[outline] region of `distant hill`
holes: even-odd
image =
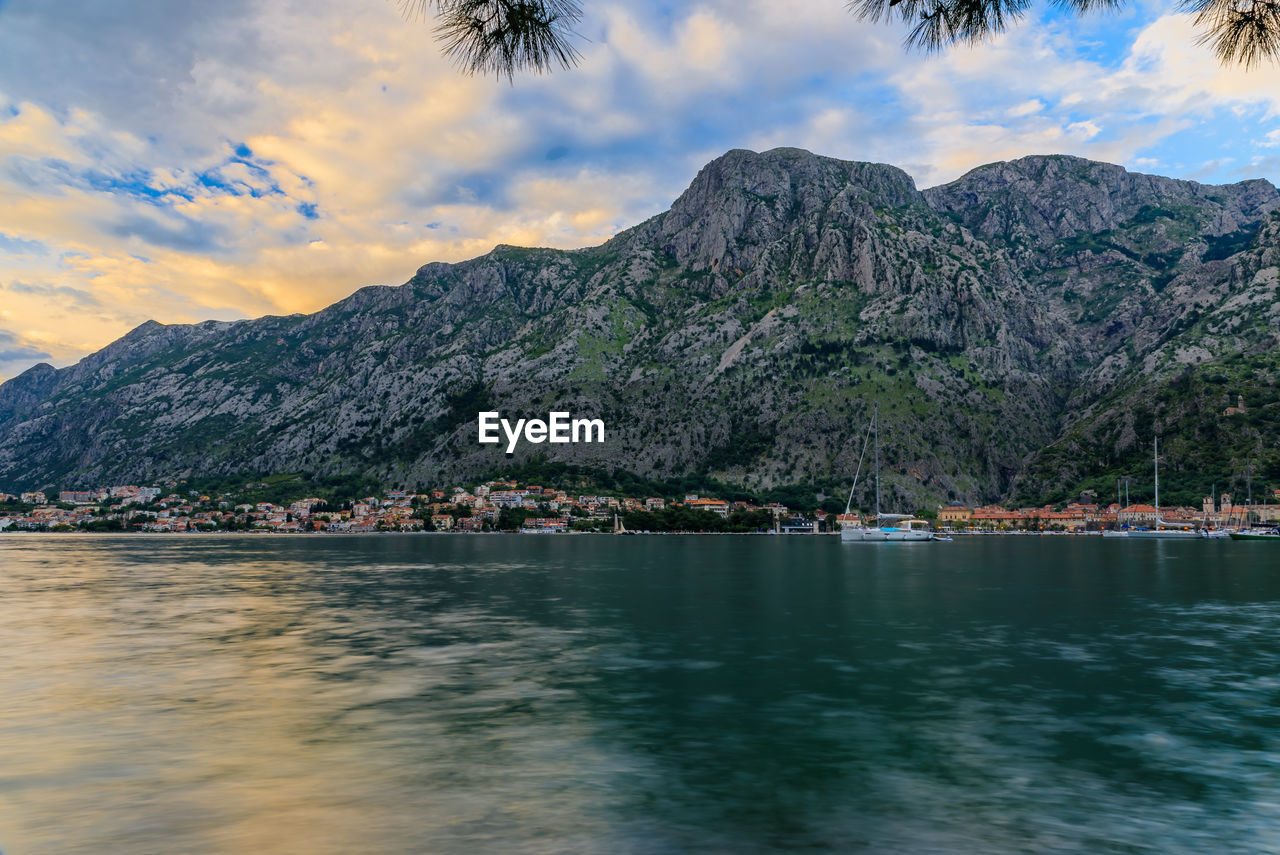
[[[36,367],[0,386],[0,490],[145,481],[165,476],[353,473],[408,485],[489,474],[510,462],[500,447],[476,443],[476,413],[491,408],[515,419],[561,410],[606,421],[605,444],[521,445],[514,459],[546,458],[661,478],[696,472],[751,488],[800,483],[849,485],[872,403],[880,404],[885,488],[900,501],[1050,500],[1089,485],[1109,497],[1118,474],[1148,475],[1151,437],[1160,434],[1170,492],[1231,488],[1252,459],[1256,479],[1280,481],[1280,298],[1280,193],[1263,179],[1218,187],[1128,172],[1119,167],[1066,156],[1037,156],[979,167],[953,183],[922,192],[896,167],[836,160],[789,148],[766,152],[732,151],[705,166],[671,209],[594,248],[570,251],[502,246],[463,264],[428,263],[400,287],[368,287],[315,314],[186,325],[146,324],[70,368]],[[1247,412],[1223,416],[1242,395]]]

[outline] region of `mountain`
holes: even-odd
[[[68,369],[39,365],[0,386],[0,489],[138,482],[166,476],[357,473],[408,486],[484,475],[533,456],[662,477],[698,472],[754,489],[783,484],[848,485],[857,466],[870,407],[878,402],[889,503],[1064,497],[1082,483],[1103,490],[1122,471],[1141,477],[1151,436],[1163,434],[1169,478],[1234,479],[1249,458],[1280,479],[1277,268],[1280,263],[1280,193],[1265,180],[1213,186],[1146,175],[1070,156],[1039,156],[983,166],[949,184],[920,192],[900,169],[779,148],[768,152],[732,151],[705,166],[669,210],[593,248],[569,251],[503,246],[462,264],[429,263],[402,287],[367,287],[315,314],[186,325],[146,324]],[[559,411],[606,422],[604,444],[520,444],[513,457],[477,441],[477,412],[495,409],[513,421]],[[1247,412],[1222,415],[1243,394]]]

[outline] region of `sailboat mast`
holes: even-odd
[[[1251,526],[1252,522],[1251,516],[1252,512],[1251,474],[1252,470],[1252,463],[1249,459],[1247,462],[1247,494],[1246,515],[1246,524]]]
[[[1155,474],[1154,478],[1155,484],[1155,499],[1156,519],[1157,527],[1160,521],[1160,517],[1158,471],[1158,436],[1154,438],[1154,449],[1153,458]]]
[[[875,440],[875,481],[876,503],[876,509],[877,525],[879,522],[881,509],[880,502],[879,456],[878,427],[878,404],[876,404],[873,411],[874,438]]]
[[[873,424],[868,426],[868,432],[864,437],[864,441],[860,453],[857,468],[846,506],[845,515],[849,515],[851,508],[852,499],[857,485],[859,475],[860,477],[861,466],[865,458],[866,445],[870,442],[871,434],[874,425],[874,421]]]

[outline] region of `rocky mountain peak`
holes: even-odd
[[[1119,166],[1067,155],[1037,155],[977,167],[952,183],[926,190],[923,195],[935,209],[953,215],[982,238],[1050,242],[1117,229],[1138,219],[1197,217],[1196,229],[1216,237],[1258,222],[1280,199],[1280,195],[1268,181],[1255,180],[1219,186],[1132,172]]]
[[[777,239],[786,229],[823,215],[835,207],[838,213],[848,213],[851,208],[895,208],[924,203],[909,174],[890,165],[837,160],[794,148],[779,148],[760,153],[734,149],[706,165],[663,218],[658,240],[679,264],[704,269],[721,265],[750,266],[751,260],[742,256],[741,248],[748,243],[760,247]]]

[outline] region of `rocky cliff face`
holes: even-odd
[[[1197,392],[1212,415],[1243,379],[1270,367],[1276,333],[1277,191],[1263,180],[1216,188],[1144,175],[1071,157],[1036,157],[979,168],[951,184],[920,193],[906,174],[890,166],[838,161],[791,148],[761,153],[733,151],[706,166],[669,211],[591,249],[564,251],[502,247],[464,264],[428,264],[403,286],[366,288],[314,315],[185,326],[146,325],[69,369],[39,366],[0,387],[0,488],[138,481],[167,475],[360,472],[404,484],[489,473],[508,462],[501,449],[476,443],[476,413],[483,408],[527,418],[558,410],[606,420],[605,444],[521,445],[515,458],[533,455],[660,476],[703,471],[750,486],[849,481],[871,404],[880,404],[887,480],[902,498],[984,501],[1017,491],[1041,496],[1125,464],[1163,423],[1134,416],[1158,392],[1222,373],[1226,380]],[[1262,413],[1278,396],[1257,382],[1248,387]],[[1192,448],[1201,422],[1169,421]],[[1263,423],[1251,443],[1274,443],[1275,432]]]

